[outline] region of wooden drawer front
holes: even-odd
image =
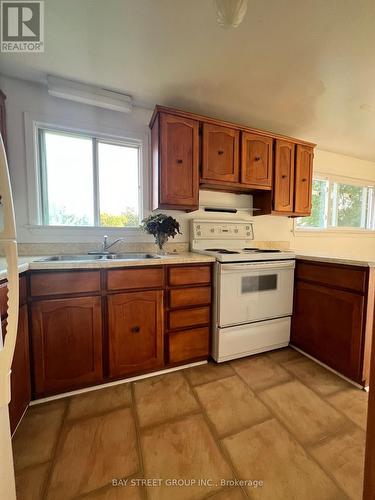
[[[130,269],[124,269],[108,271],[108,290],[129,290],[149,288],[162,288],[164,284],[164,269],[160,267],[151,267],[147,269],[142,268],[138,269],[134,268]]]
[[[85,293],[94,293],[100,291],[100,271],[73,271],[71,272],[54,272],[38,273],[32,274],[30,281],[31,296],[42,296],[66,294]]]
[[[211,267],[208,265],[203,265],[201,266],[187,266],[175,267],[169,268],[168,273],[168,284],[171,286],[179,286],[183,285],[204,284],[211,282]]]
[[[171,330],[201,325],[205,325],[210,323],[210,307],[199,307],[197,308],[187,309],[172,311],[169,312],[169,318],[168,325]]]
[[[208,357],[209,353],[209,344],[210,332],[208,327],[204,327],[169,334],[169,363],[177,363],[191,360],[191,359],[203,357]]]
[[[7,313],[7,292],[8,294],[7,282],[4,282],[0,284],[0,312],[1,318],[2,318],[6,317]]]
[[[367,268],[357,267],[335,264],[312,263],[304,261],[297,262],[296,271],[296,277],[299,279],[305,279],[311,281],[329,285],[340,288],[348,289],[363,293],[366,291],[366,286]]]
[[[175,289],[169,290],[169,307],[174,308],[185,307],[197,305],[203,305],[210,304],[211,300],[211,289],[210,285],[205,287],[186,288],[180,289]]]

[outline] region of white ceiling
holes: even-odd
[[[375,0],[250,0],[245,20],[238,29],[226,30],[217,26],[213,0],[46,0],[45,41],[45,54],[0,54],[0,67],[2,73],[27,79],[44,80],[47,73],[101,85],[130,93],[138,103],[152,108],[155,103],[174,106],[317,142],[320,148],[375,161]]]

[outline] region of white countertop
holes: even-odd
[[[313,252],[308,252],[300,251],[296,250],[296,259],[300,259],[321,262],[334,263],[350,265],[366,267],[375,267],[375,261],[363,259],[341,256],[327,253]]]
[[[65,269],[91,269],[112,268],[125,267],[150,266],[172,264],[188,264],[214,262],[214,257],[190,252],[184,253],[167,254],[154,259],[124,260],[114,260],[60,261],[38,262],[44,256],[31,256],[19,257],[18,261],[19,265],[19,274],[28,270],[47,270],[54,269],[58,270]],[[4,257],[0,257],[0,279],[5,279],[7,276],[6,261]]]

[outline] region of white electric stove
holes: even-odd
[[[290,322],[292,313],[295,253],[276,249],[257,249],[251,244],[254,237],[252,222],[242,221],[194,220],[191,224],[191,251],[212,255],[216,258],[215,270],[213,320],[213,344],[212,357],[218,362],[229,360],[287,346],[290,339]]]

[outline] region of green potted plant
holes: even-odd
[[[155,237],[155,242],[158,246],[160,255],[166,253],[163,249],[164,244],[166,243],[169,237],[174,237],[178,234],[182,234],[180,231],[180,225],[178,221],[172,217],[165,214],[158,214],[154,215],[151,215],[142,220],[141,229]]]

